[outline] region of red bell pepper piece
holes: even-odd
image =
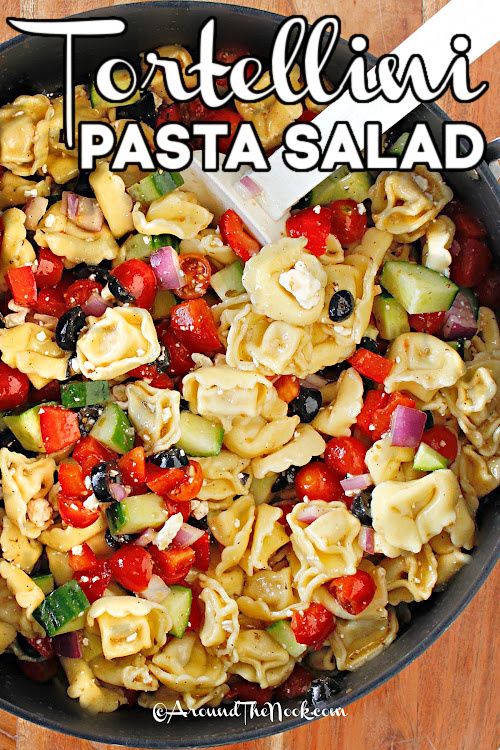
[[[166,496],[179,484],[183,482],[185,478],[185,472],[184,468],[171,468],[163,469],[153,464],[146,464],[146,475],[145,482],[151,491],[161,496]]]
[[[315,206],[298,211],[290,216],[286,223],[286,231],[288,236],[293,238],[304,237],[307,239],[306,249],[316,256],[320,256],[326,252],[327,240],[330,233],[331,219],[331,212],[329,207]]]
[[[398,405],[408,406],[414,408],[416,404],[413,398],[400,392],[389,394],[383,391],[370,390],[366,395],[363,407],[357,418],[356,422],[362,433],[368,437],[374,442],[382,437],[385,433],[389,431],[391,418],[393,412]]]
[[[170,360],[170,364],[168,368],[168,372],[172,377],[185,375],[193,368],[194,364],[191,354],[185,346],[181,343],[177,337],[169,327],[167,323],[161,323],[157,329],[159,339],[168,352]]]
[[[35,276],[30,266],[23,266],[18,268],[13,268],[7,272],[7,281],[12,293],[15,303],[22,306],[29,307],[35,307],[37,300],[37,292]]]
[[[160,372],[156,364],[148,364],[142,365],[130,371],[127,376],[132,378],[136,378],[144,381],[155,388],[164,389],[172,389],[174,384],[171,379],[166,373]]]
[[[208,532],[206,532],[195,542],[191,546],[195,553],[195,560],[194,564],[197,569],[201,571],[207,571],[209,566],[210,558],[210,536]]]
[[[383,383],[390,373],[393,367],[394,362],[385,358],[380,355],[363,348],[359,348],[347,361],[361,374],[377,383]]]
[[[109,562],[106,560],[97,560],[94,566],[86,570],[76,572],[73,577],[78,583],[91,604],[95,601],[103,596],[105,591],[111,582],[111,571]]]
[[[85,507],[82,500],[74,498],[67,498],[62,493],[58,493],[58,505],[59,513],[63,522],[67,525],[76,528],[86,528],[91,525],[99,518],[100,510],[92,510]]]
[[[118,465],[121,472],[124,484],[134,488],[145,483],[146,477],[146,466],[144,449],[141,445],[132,449],[118,460]]]
[[[97,563],[97,557],[91,548],[86,542],[81,545],[81,551],[76,551],[70,550],[68,557],[68,561],[69,565],[74,572],[78,572],[84,570],[88,570],[94,567]]]
[[[61,486],[61,491],[66,497],[71,498],[85,499],[91,494],[91,490],[85,486],[83,472],[81,466],[77,463],[63,462],[59,465],[58,474],[58,479]]]
[[[171,308],[171,329],[182,344],[191,352],[210,354],[221,351],[221,344],[218,337],[216,325],[208,304],[203,298],[187,300]]]
[[[54,656],[54,652],[52,639],[46,636],[44,637],[39,637],[27,639],[29,644],[44,658],[50,658]]]
[[[220,233],[225,244],[230,246],[233,251],[245,262],[251,257],[260,251],[261,247],[259,243],[246,229],[240,216],[233,209],[228,209],[221,217],[219,224]]]
[[[58,406],[52,406],[48,405],[41,408],[39,412],[41,435],[44,446],[47,453],[52,453],[63,449],[78,441],[81,436],[77,414],[68,409]]]
[[[202,608],[202,604],[200,603],[199,596],[193,591],[192,597],[191,608],[189,616],[189,624],[187,630],[190,631],[197,632],[200,630],[204,617],[204,612]]]
[[[152,571],[161,577],[167,585],[171,585],[182,582],[188,573],[195,561],[195,551],[189,547],[180,549],[160,550],[153,544],[148,549],[153,559],[154,566]]]
[[[103,461],[111,461],[116,459],[117,455],[100,443],[93,437],[89,435],[80,439],[77,443],[73,451],[72,458],[82,467],[84,475],[88,476],[94,466]]]
[[[43,288],[54,287],[61,281],[64,269],[63,260],[46,248],[41,247],[39,252],[38,259],[38,265],[35,274],[36,284],[39,289]]]
[[[165,497],[165,503],[168,511],[169,517],[181,512],[183,519],[184,523],[188,521],[191,513],[191,505],[190,501],[186,502],[187,501],[182,502],[171,500]]]

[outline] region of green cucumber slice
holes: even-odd
[[[63,632],[69,632],[78,628],[73,627],[76,620],[83,619],[84,613],[90,608],[90,603],[78,583],[74,580],[70,580],[49,594],[39,606],[33,611],[33,617],[44,629],[48,636],[52,637]]]
[[[397,300],[383,292],[375,298],[373,306],[373,312],[381,338],[391,341],[400,335],[410,331],[410,327],[407,313]]]
[[[171,192],[184,183],[182,176],[177,172],[158,171],[147,176],[127,189],[133,199],[142,203],[149,203]]]
[[[403,132],[397,139],[387,150],[387,154],[395,156],[402,156],[402,155],[410,134],[407,132]]]
[[[216,293],[222,301],[235,296],[244,293],[245,289],[242,282],[242,277],[244,269],[243,263],[239,260],[225,267],[216,273],[212,275],[210,283]]]
[[[109,385],[107,381],[87,381],[83,382],[73,382],[61,384],[61,401],[63,407],[70,408],[81,408],[88,405],[103,403],[109,399]]]
[[[46,596],[54,591],[55,585],[53,574],[49,573],[48,574],[36,575],[32,577],[33,582],[41,589]]]
[[[177,300],[174,294],[169,290],[159,290],[156,294],[151,312],[153,320],[161,320],[169,316],[171,309],[177,304]]]
[[[133,448],[135,432],[125,412],[114,402],[108,404],[90,432],[93,437],[107,447],[116,452],[124,454]]]
[[[336,200],[345,199],[351,199],[359,203],[367,199],[368,195],[368,191],[371,186],[373,181],[369,173],[364,171],[358,172],[352,172],[345,166],[341,166],[318,185],[310,192],[308,199],[308,205],[326,205]]]
[[[451,306],[455,297],[459,290],[458,286],[445,276],[435,271],[422,266],[404,261],[389,261],[384,264],[380,283],[402,306],[410,314],[436,312],[448,310]]]
[[[147,260],[159,247],[171,246],[178,252],[180,240],[172,235],[165,234],[154,236],[150,236],[138,234],[132,234],[127,238],[122,247],[125,253],[125,260],[136,259]]]
[[[465,339],[457,339],[459,340],[451,341],[447,341],[448,345],[457,351],[457,352],[462,358],[463,359],[464,358],[465,350]]]
[[[177,638],[182,638],[189,623],[192,601],[192,592],[189,588],[179,585],[170,585],[170,592],[165,598],[162,603],[170,616],[172,621],[172,626],[170,630],[170,634]]]
[[[272,493],[272,487],[278,475],[276,473],[272,473],[260,479],[254,477],[251,483],[250,492],[254,498],[255,503],[256,505],[268,502],[269,499]]]
[[[267,628],[267,632],[294,658],[298,658],[306,651],[307,647],[306,645],[298,643],[296,639],[290,624],[288,620],[280,620],[273,623]]]
[[[414,460],[413,467],[415,470],[428,471],[428,472],[447,468],[449,462],[447,459],[425,443],[420,443],[419,447],[415,455]]]
[[[153,493],[148,493],[142,495],[130,496],[119,502],[114,503],[107,508],[106,513],[109,529],[113,535],[140,533],[148,528],[160,528],[169,517],[163,500],[160,496]]]
[[[17,415],[9,415],[4,417],[5,424],[20,442],[24,449],[40,453],[46,452],[42,439],[40,425],[39,412],[42,407],[49,405],[55,405],[57,402],[47,402],[35,406]]]
[[[90,101],[94,109],[106,109],[126,106],[137,102],[140,98],[140,92],[138,89],[129,99],[118,102],[112,102],[104,99],[97,91],[94,80],[92,81],[89,88]],[[129,71],[125,69],[117,69],[112,74],[113,81],[117,89],[124,91],[130,86],[131,78]]]
[[[221,451],[224,432],[223,428],[219,423],[213,422],[201,416],[192,413],[188,411],[182,411],[180,415],[180,420],[181,436],[176,445],[183,449],[188,455],[205,457],[218,455]]]

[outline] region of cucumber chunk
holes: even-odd
[[[387,154],[395,156],[402,156],[405,147],[408,140],[410,134],[407,132],[403,132],[396,140],[387,150]]]
[[[171,246],[178,252],[180,242],[178,238],[169,234],[165,234],[154,236],[150,236],[138,234],[134,234],[129,236],[122,246],[125,253],[125,260],[136,259],[147,260],[159,247]]]
[[[402,306],[410,314],[436,312],[448,310],[451,306],[455,297],[459,290],[458,286],[445,276],[437,272],[422,266],[404,261],[389,261],[384,264],[380,283]]]
[[[47,402],[35,406],[17,415],[8,415],[4,417],[5,424],[11,431],[26,450],[42,453],[46,453],[41,434],[39,411],[44,406],[57,404],[54,402]]]
[[[161,320],[169,316],[171,310],[177,303],[175,296],[170,290],[159,290],[156,294],[151,312],[153,320]]]
[[[278,475],[276,473],[272,473],[265,477],[260,479],[254,477],[251,482],[250,493],[253,495],[256,505],[268,502],[269,499],[272,493],[272,487]]]
[[[374,299],[373,312],[381,338],[391,341],[400,335],[410,331],[409,321],[407,313],[397,300],[383,292]]]
[[[447,468],[449,463],[447,459],[425,443],[421,443],[415,455],[413,466],[414,469],[428,472]]]
[[[54,590],[55,586],[54,578],[52,574],[48,573],[49,574],[36,575],[32,577],[33,582],[41,589],[46,596]]]
[[[130,534],[140,533],[148,528],[160,528],[169,517],[163,500],[160,496],[153,493],[148,493],[141,495],[130,496],[119,502],[114,503],[107,508],[106,513],[109,529],[113,535]]]
[[[243,263],[239,260],[225,267],[216,273],[212,275],[210,283],[216,293],[222,301],[235,296],[244,293],[245,289],[242,282],[242,277],[244,269]]]
[[[221,451],[224,432],[222,426],[203,417],[192,413],[188,411],[182,411],[180,415],[180,420],[181,436],[176,445],[183,449],[188,455],[205,457],[218,455]]]
[[[98,93],[94,81],[92,81],[89,87],[89,94],[92,107],[96,109],[106,109],[120,107],[124,107],[128,105],[136,103],[140,98],[140,91],[138,90],[129,98],[123,101],[117,102],[112,102],[105,99]],[[113,82],[116,88],[124,91],[130,86],[131,78],[129,71],[125,69],[118,69],[112,73]]]
[[[33,617],[44,629],[48,636],[52,637],[63,632],[68,632],[77,628],[73,627],[76,620],[83,620],[84,613],[90,607],[90,603],[79,585],[75,580],[70,580],[49,594],[39,606],[33,611]]]
[[[273,623],[267,628],[267,632],[294,658],[298,658],[306,651],[307,647],[306,645],[298,643],[296,639],[290,624],[288,620],[281,620]]]
[[[170,634],[177,638],[182,638],[189,623],[192,601],[192,592],[189,588],[179,585],[170,585],[170,592],[165,598],[162,603],[170,616],[172,621],[172,626],[170,630]]]
[[[177,172],[158,171],[147,176],[127,189],[133,199],[142,203],[149,203],[171,192],[182,185],[184,181],[180,174]]]
[[[107,381],[86,381],[84,382],[73,382],[61,384],[61,404],[66,408],[81,408],[88,405],[103,403],[109,399],[109,385]]]
[[[352,172],[345,166],[341,166],[318,185],[309,193],[308,205],[325,205],[333,201],[343,199],[351,199],[359,203],[367,199],[368,195],[368,191],[371,186],[373,181],[368,172]]]
[[[126,453],[133,448],[135,432],[125,412],[114,402],[108,404],[90,432],[93,437],[107,447],[118,453]]]

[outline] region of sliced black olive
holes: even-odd
[[[60,348],[66,351],[75,351],[79,335],[86,324],[86,318],[85,314],[80,306],[76,306],[62,315],[57,324],[55,332],[55,339]]]
[[[343,361],[334,365],[326,367],[319,371],[318,370],[318,375],[330,381],[335,382],[339,379],[340,375],[346,370],[349,369],[350,365],[347,361]]]
[[[33,457],[38,455],[37,453],[27,450],[21,444],[10,430],[8,429],[0,433],[0,448],[6,448],[10,451],[22,454],[28,457]]]
[[[180,411],[188,411],[189,409],[189,402],[186,400],[182,398],[180,400]]]
[[[313,680],[309,689],[308,694],[310,701],[315,704],[330,700],[339,691],[340,687],[339,683],[332,677],[326,678],[317,678]]]
[[[317,414],[322,404],[322,396],[319,390],[301,386],[299,395],[288,404],[288,416],[298,415],[302,423],[308,423],[312,421]]]
[[[355,303],[352,293],[347,290],[339,290],[332,295],[329,305],[329,317],[334,322],[340,322],[345,320],[350,317],[353,312]]]
[[[78,195],[91,198],[96,198],[90,184],[89,179],[91,172],[90,170],[80,170],[78,177],[75,182],[74,186],[72,187],[72,191]]]
[[[354,498],[350,508],[351,512],[363,525],[372,526],[371,505],[371,492],[363,491]]]
[[[189,464],[189,460],[185,452],[182,448],[172,447],[168,449],[157,453],[150,457],[151,462],[163,469],[172,468],[181,468]]]
[[[157,369],[160,373],[166,373],[170,366],[170,356],[169,351],[162,345],[161,350],[159,357],[152,363],[156,365]]]
[[[115,461],[106,462],[104,461],[95,465],[91,472],[91,482],[92,490],[96,498],[101,502],[112,502],[116,499],[112,492],[111,484],[121,484],[121,474]]]
[[[358,349],[361,348],[366,349],[373,353],[380,354],[380,349],[379,344],[373,339],[369,337],[363,337],[357,347]]]
[[[374,381],[367,377],[362,375],[361,377],[363,382],[363,386],[364,392],[365,394],[367,391],[375,389],[378,385]]]
[[[110,274],[108,269],[100,265],[87,265],[83,263],[76,266],[72,269],[72,274],[78,279],[90,278],[104,285],[108,284]]]
[[[424,426],[424,430],[428,430],[432,428],[434,425],[434,420],[433,415],[431,411],[424,411],[424,412],[426,416],[426,421]]]
[[[249,480],[250,476],[249,474],[245,473],[241,473],[238,478],[239,478],[242,485],[245,486]]]
[[[108,546],[113,549],[119,549],[122,545],[130,543],[135,539],[137,535],[129,534],[113,535],[108,528],[105,533],[105,540]]]
[[[189,524],[193,526],[202,530],[208,530],[208,523],[207,518],[206,516],[201,518],[202,519],[197,519],[193,516],[191,515],[189,519]]]
[[[5,328],[5,322],[4,317],[0,312],[0,328]]]
[[[108,279],[108,287],[110,292],[119,302],[126,303],[131,303],[135,302],[135,298],[121,283],[114,275],[110,275]]]
[[[104,404],[99,404],[97,405],[91,405],[81,408],[78,412],[78,418],[80,430],[82,434],[87,435],[93,427],[104,410]]]
[[[271,488],[272,492],[277,492],[282,490],[286,488],[294,483],[295,477],[299,469],[299,467],[292,465],[287,469],[279,474],[275,480]]]
[[[116,114],[116,120],[125,119],[131,119],[146,123],[151,127],[154,128],[156,119],[156,111],[154,97],[152,93],[148,92],[136,102],[123,107],[117,107]]]

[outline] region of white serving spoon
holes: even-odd
[[[210,173],[204,173],[201,164],[201,152],[195,150],[191,166],[183,172],[186,187],[196,193],[201,201],[218,217],[229,208],[234,209],[257,239],[264,244],[274,241],[284,234],[285,222],[290,208],[328,175],[316,169],[306,172],[295,172],[283,162],[283,148],[279,148],[269,159],[271,170],[265,173],[256,173],[243,170],[239,173],[219,171]],[[467,57],[471,63],[500,40],[500,0],[450,0],[447,5],[424,24],[393,51],[399,59],[401,69],[412,55],[417,53],[422,56],[431,81],[436,81],[441,78],[454,56],[449,43],[456,34],[467,34],[472,42]],[[370,103],[358,103],[346,92],[339,100],[330,105],[313,120],[321,134],[320,146],[324,147],[336,121],[346,121],[350,123],[359,147],[364,146],[364,127],[367,122],[376,121],[381,123],[383,133],[420,105],[410,91],[397,103],[388,102],[380,97]],[[246,196],[238,182],[247,173],[262,191],[257,197]],[[369,86],[375,85],[374,70],[368,73]]]

